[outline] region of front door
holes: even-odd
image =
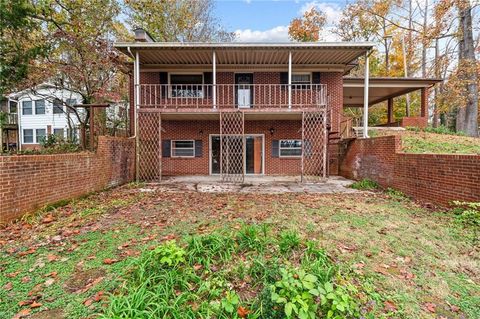
[[[263,149],[263,135],[246,135],[244,138],[245,151],[244,160],[245,174],[254,175],[263,174],[263,156],[264,158]],[[210,144],[211,145],[210,156],[211,174],[220,174],[221,169],[220,162],[221,155],[220,146],[220,136],[212,134]],[[232,152],[231,157],[238,157],[239,154]],[[223,142],[228,144],[228,139]]]
[[[238,108],[251,108],[253,104],[253,74],[249,73],[236,73],[235,76],[235,94],[236,104]]]

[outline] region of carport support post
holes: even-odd
[[[428,117],[428,89],[426,88],[422,88],[421,91],[421,110],[420,108],[421,113],[420,116],[423,117]]]
[[[387,124],[393,123],[394,122],[393,109],[393,98],[389,98],[387,102]]]
[[[364,101],[363,122],[363,136],[364,138],[368,138],[368,107],[369,95],[368,97],[369,91],[369,53],[368,51],[365,55],[365,61],[364,82]]]

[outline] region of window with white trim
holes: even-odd
[[[35,140],[36,143],[38,144],[43,143],[46,137],[46,129],[36,129]]]
[[[203,74],[170,74],[171,97],[192,98],[203,98]]]
[[[57,99],[56,98],[53,102],[53,114],[62,114],[63,112],[63,102],[61,100]]]
[[[292,76],[292,84],[311,84],[311,74],[309,73],[293,73]]]
[[[300,140],[280,140],[279,143],[279,156],[282,157],[300,157],[302,154],[302,141]]]
[[[23,101],[22,104],[22,115],[31,115],[33,114],[32,105],[32,101]]]
[[[35,100],[35,114],[39,115],[44,114],[45,114],[45,100],[43,99],[39,100]]]
[[[171,143],[171,156],[174,157],[194,157],[195,155],[195,141],[193,140],[172,140]]]
[[[62,128],[54,128],[53,133],[56,136],[62,139],[64,138],[64,129]]]
[[[32,144],[34,141],[34,134],[33,129],[24,129],[23,132],[23,143],[28,144]]]

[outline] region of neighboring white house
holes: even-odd
[[[55,86],[47,84],[42,84],[33,89],[29,89],[8,95],[8,100],[17,102],[18,126],[20,149],[29,149],[38,147],[42,139],[50,134],[55,134],[65,139],[73,137],[78,138],[79,132],[79,122],[77,117],[70,109],[67,105],[74,105],[82,103],[82,98],[80,94],[68,90],[55,88]]]

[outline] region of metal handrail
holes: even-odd
[[[270,108],[307,107],[326,106],[327,102],[327,88],[325,84],[297,84],[291,85],[292,91],[290,104],[288,99],[289,85],[287,84],[183,84],[176,85],[157,84],[140,84],[140,107],[147,108],[214,108],[213,94],[213,90],[216,90],[216,101],[215,106],[221,108],[229,107],[246,108]]]

